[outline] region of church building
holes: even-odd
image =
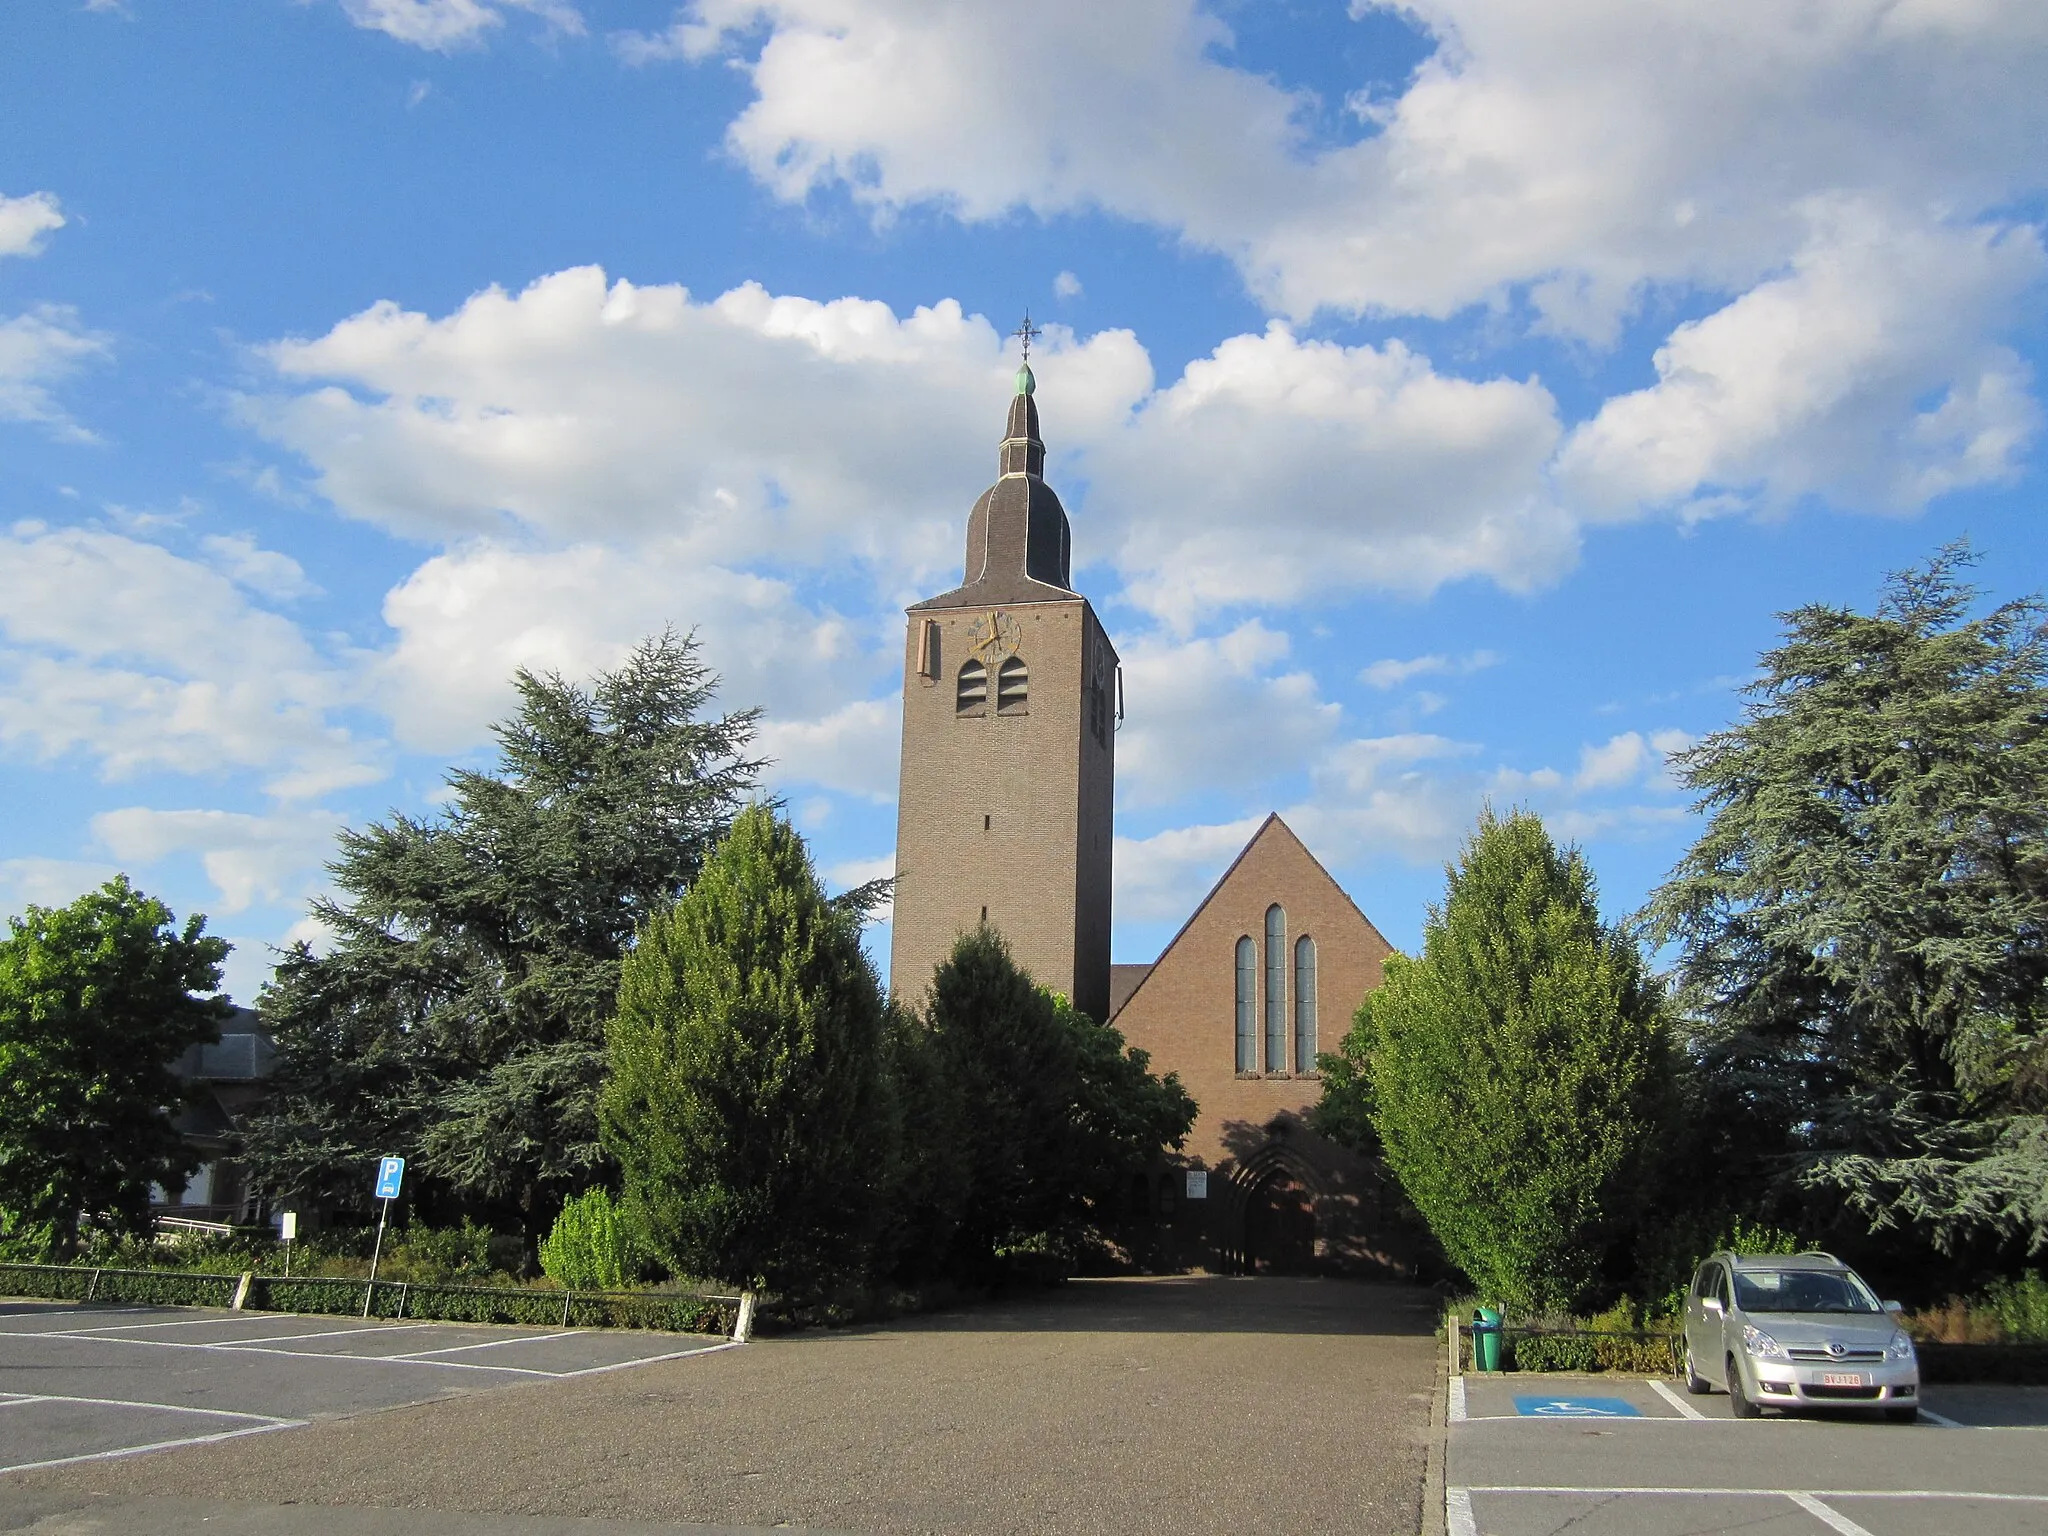
[[[1114,744],[1124,705],[1118,655],[1088,600],[1072,587],[1069,517],[1047,483],[1026,322],[1025,352],[999,453],[999,476],[969,512],[962,585],[908,609],[891,973],[895,988],[916,996],[962,933],[989,922],[1027,972],[1150,1053],[1155,1072],[1176,1071],[1201,1110],[1185,1148],[1131,1190],[1128,1227],[1150,1259],[1241,1271],[1406,1272],[1378,1165],[1312,1133],[1304,1117],[1320,1096],[1316,1052],[1336,1048],[1366,992],[1378,985],[1389,945],[1285,823],[1271,815],[1154,964],[1110,964]]]

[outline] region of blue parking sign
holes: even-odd
[[[393,1199],[399,1195],[406,1160],[401,1157],[384,1157],[379,1163],[374,1193],[376,1198]]]

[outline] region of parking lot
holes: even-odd
[[[1872,1417],[1815,1412],[1738,1422],[1725,1395],[1689,1397],[1676,1382],[1625,1377],[1518,1375],[1453,1377],[1450,1385],[1446,1489],[1447,1536],[1694,1536],[1737,1531],[1752,1536],[1942,1536],[2037,1536],[2048,1523],[2048,1387],[1927,1387],[1921,1423],[1897,1426]]]
[[[25,1301],[0,1304],[0,1472],[24,1471],[297,1429],[317,1420],[537,1382],[593,1376],[728,1347],[717,1339],[648,1332],[363,1321],[342,1317],[161,1307],[95,1308]]]

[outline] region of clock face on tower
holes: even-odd
[[[1016,653],[1021,639],[1021,627],[1014,617],[994,609],[972,621],[967,632],[969,651],[983,658],[986,665]]]

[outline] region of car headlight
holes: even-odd
[[[1770,1335],[1751,1325],[1745,1324],[1742,1331],[1743,1343],[1748,1352],[1759,1358],[1783,1357],[1784,1352],[1779,1343]]]
[[[1899,1361],[1912,1361],[1915,1357],[1914,1346],[1909,1336],[1902,1331],[1894,1334],[1887,1348],[1887,1356],[1891,1359]]]

